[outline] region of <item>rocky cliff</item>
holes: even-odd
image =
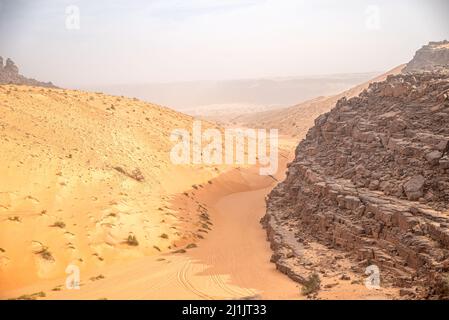
[[[414,57],[407,65],[403,72],[408,72],[431,71],[440,68],[449,67],[449,41],[445,40],[446,41],[435,42],[431,42],[427,45],[425,45],[420,49],[416,53]]]
[[[50,82],[41,82],[34,79],[27,78],[20,74],[19,73],[19,68],[15,64],[10,58],[6,59],[5,65],[1,56],[0,59],[0,84],[16,84],[20,85],[39,86],[44,87],[57,88]]]
[[[267,200],[267,213],[262,221],[267,230],[274,252],[273,259],[279,269],[299,281],[305,277],[295,272],[295,266],[301,263],[304,258],[298,250],[292,250],[292,232],[297,244],[313,241],[325,245],[331,250],[347,252],[353,262],[353,269],[362,274],[367,266],[374,265],[378,267],[384,281],[401,288],[414,288],[406,293],[415,298],[448,296],[449,247],[449,70],[443,68],[438,71],[402,74],[388,77],[386,81],[372,84],[357,97],[339,100],[331,111],[318,117],[306,137],[297,147],[295,160],[290,164],[286,179],[273,190]],[[412,61],[409,70],[416,64]]]

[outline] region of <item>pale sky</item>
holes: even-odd
[[[443,0],[258,0],[108,0],[101,1],[82,0],[0,0],[0,56],[13,58],[25,75],[64,86],[79,85],[215,80],[364,72],[386,70],[410,60],[417,49],[429,41],[449,39],[449,1]],[[72,4],[79,8],[79,29],[68,29],[66,8]]]

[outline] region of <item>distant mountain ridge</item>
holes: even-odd
[[[290,107],[267,111],[241,115],[233,119],[233,122],[240,125],[250,127],[273,128],[278,128],[281,134],[297,137],[302,137],[313,124],[314,119],[320,115],[330,110],[338,100],[344,97],[350,98],[356,96],[366,89],[371,83],[383,81],[390,75],[394,75],[401,72],[405,65],[403,64],[392,69],[383,74],[343,92],[335,95],[327,96],[321,96],[301,103]]]
[[[335,94],[373,78],[378,73],[372,72],[365,73],[306,76],[274,78],[257,78],[226,80],[212,80],[179,82],[130,84],[75,86],[77,89],[133,97],[171,107],[178,111],[191,114],[199,114],[203,116],[216,115],[216,109],[220,104],[224,110],[238,111],[238,106],[261,106],[263,110],[270,108],[280,108],[287,106],[319,96]],[[221,116],[212,120],[223,120]],[[209,111],[210,106],[215,110]]]
[[[42,87],[57,88],[52,82],[42,82],[34,79],[28,78],[24,76],[19,73],[19,69],[13,61],[9,58],[7,58],[5,64],[3,62],[3,57],[0,56],[0,84],[14,84],[21,85],[38,86]]]

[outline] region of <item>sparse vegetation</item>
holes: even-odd
[[[43,247],[42,249],[34,253],[39,255],[44,259],[50,261],[54,261],[54,258],[50,251],[49,252],[48,247]]]
[[[145,179],[142,173],[139,168],[137,168],[133,170],[130,176],[132,178],[135,180],[140,182],[145,180]]]
[[[187,249],[197,248],[196,247],[198,246],[194,243],[191,243],[187,245],[186,248]]]
[[[168,239],[169,238],[167,234],[164,233],[159,236],[164,239]]]
[[[8,220],[11,221],[17,222],[21,222],[21,221],[20,217],[16,216],[12,216],[14,217],[9,217]]]
[[[139,243],[135,235],[130,234],[127,239],[126,242],[129,246],[138,246],[139,244]]]
[[[50,226],[52,227],[65,228],[66,224],[64,222],[60,221],[56,221],[53,225]]]
[[[141,182],[145,180],[144,176],[143,175],[139,168],[134,169],[131,173],[127,172],[126,170],[119,166],[115,166],[114,169],[119,172],[139,182]]]
[[[318,291],[320,288],[321,281],[318,274],[316,273],[312,273],[314,274],[310,275],[303,285],[301,289],[301,291],[302,295],[306,296],[314,293]]]
[[[96,281],[101,280],[105,278],[101,273],[100,275],[93,277],[90,278],[91,281]]]
[[[43,291],[31,294],[28,294],[22,295],[15,299],[16,300],[38,300],[36,299],[46,297],[46,295]]]

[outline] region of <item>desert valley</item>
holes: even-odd
[[[173,128],[192,128],[193,117],[133,98],[58,88],[52,84],[24,78],[10,59],[0,71],[1,152],[0,213],[0,296],[4,299],[363,299],[394,299],[444,297],[448,293],[449,243],[449,126],[449,42],[435,42],[421,48],[413,60],[365,83],[336,95],[316,98],[288,108],[245,114],[233,118],[227,123],[203,122],[203,126],[223,131],[226,126],[280,128],[279,167],[276,175],[260,176],[258,166],[203,164],[174,165],[170,160],[170,133]],[[372,265],[381,269],[382,286],[374,290],[366,285],[366,268]],[[65,286],[73,265],[80,269],[79,290]]]
[[[62,314],[71,310],[87,315],[84,306],[102,304],[106,310],[128,317],[140,307],[170,318],[196,318],[281,317],[280,313],[307,312],[301,307],[334,312],[334,306],[360,317],[344,301],[333,304],[332,300],[371,300],[364,310],[384,310],[374,304],[401,304],[393,301],[449,300],[449,18],[449,4],[446,0],[347,1],[319,0],[165,0],[103,1],[0,0],[0,303],[39,314]],[[49,305],[71,304],[61,312],[50,312]],[[129,300],[125,302],[78,302],[72,300]],[[21,308],[25,300],[33,300],[34,308]]]

